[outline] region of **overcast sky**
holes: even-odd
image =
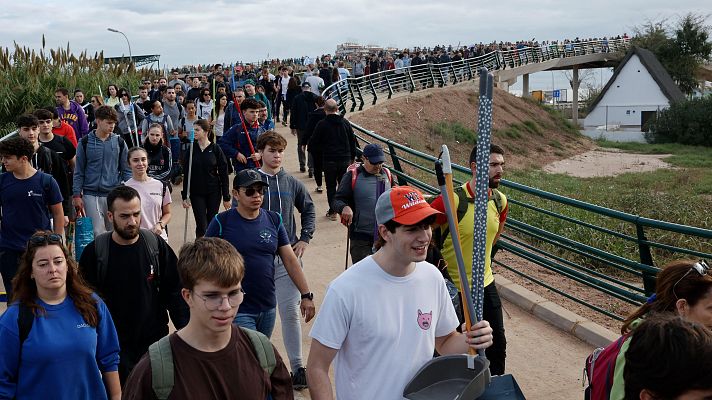
[[[295,1],[257,0],[215,1],[189,0],[154,1],[138,0],[107,1],[51,0],[0,0],[0,46],[11,46],[13,40],[24,46],[40,49],[42,33],[46,35],[47,47],[69,46],[76,54],[85,49],[92,53],[103,50],[106,57],[128,55],[128,45],[120,34],[107,31],[107,26],[123,31],[130,41],[133,55],[161,54],[161,67],[198,63],[258,61],[266,58],[312,56],[334,52],[337,44],[347,41],[404,47],[517,40],[535,38],[539,40],[598,37],[625,33],[648,19],[656,20],[667,17],[673,20],[688,12],[712,14],[712,0],[663,1],[659,0],[598,1],[528,0],[491,1],[439,0],[359,0],[346,1],[326,0]]]

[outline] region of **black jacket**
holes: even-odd
[[[356,140],[351,126],[349,122],[339,114],[327,114],[323,120],[317,123],[311,140],[312,145],[311,150],[314,156],[320,156],[324,160],[341,160],[346,159],[353,160],[356,156]]]
[[[148,156],[148,170],[147,172],[149,176],[162,181],[167,182],[170,180],[170,175],[172,167],[172,158],[170,149],[162,144],[153,145],[147,139],[142,146],[146,151]]]
[[[310,140],[313,135],[317,123],[325,118],[326,114],[323,108],[318,108],[308,114],[307,123],[305,131],[304,140],[307,144],[307,147],[311,153],[312,152]]]
[[[187,185],[190,184],[191,193],[204,195],[218,190],[222,195],[223,201],[229,201],[230,197],[228,186],[228,179],[227,161],[224,154],[218,144],[210,143],[202,152],[196,139],[193,145],[193,150],[192,165],[189,156],[189,148],[184,152],[183,157],[185,169],[184,176],[186,177],[191,176],[190,182],[184,182],[181,194],[183,200],[187,200]],[[189,173],[192,168],[193,172]]]
[[[303,91],[295,97],[291,104],[290,129],[306,130],[308,114],[316,109],[315,101],[317,96],[312,91]]]

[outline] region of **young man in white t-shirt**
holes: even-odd
[[[339,400],[360,399],[401,399],[405,385],[424,364],[432,358],[435,349],[441,354],[464,354],[471,347],[477,349],[489,347],[492,343],[492,330],[487,321],[478,322],[465,335],[456,331],[458,321],[441,274],[432,264],[424,262],[432,234],[430,226],[439,212],[429,206],[418,190],[407,186],[400,186],[387,191],[380,196],[376,204],[376,217],[379,232],[378,251],[350,268],[331,283],[311,333],[312,341],[307,370],[310,392],[313,400],[333,398],[328,372],[332,362],[337,355],[335,368],[336,396]]]

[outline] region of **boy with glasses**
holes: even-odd
[[[264,190],[267,185],[256,170],[242,170],[234,177],[232,193],[239,203],[236,207],[217,215],[209,224],[205,236],[223,238],[232,244],[245,259],[246,270],[243,285],[246,292],[251,294],[245,300],[240,311],[234,319],[237,325],[256,330],[270,338],[274,327],[276,312],[275,279],[274,257],[279,255],[289,276],[301,294],[300,311],[306,322],[310,321],[315,313],[313,295],[310,291],[306,278],[292,247],[281,217],[278,213],[261,208],[264,196]]]
[[[141,359],[129,377],[123,393],[123,399],[155,399],[157,388],[172,399],[190,399],[199,394],[201,398],[226,399],[235,398],[258,399],[294,399],[289,374],[280,356],[263,335],[233,326],[232,321],[242,303],[252,295],[243,291],[242,282],[245,272],[243,259],[233,246],[219,238],[198,238],[195,242],[185,244],[179,254],[178,269],[183,286],[181,293],[190,310],[190,320],[184,328],[152,345],[154,349],[163,347],[172,361],[173,368],[169,371],[159,362],[150,357],[152,350]],[[158,374],[165,376],[171,371],[171,384],[159,386],[153,378]],[[274,355],[274,361],[265,368],[260,351]]]

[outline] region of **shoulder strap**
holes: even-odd
[[[19,308],[17,320],[20,343],[20,354],[22,350],[22,345],[28,337],[33,325],[34,319],[34,314],[31,308],[21,302],[18,304]]]
[[[217,222],[219,227],[218,236],[220,238],[224,238],[223,227],[225,223],[227,216],[227,212],[229,212],[229,210],[216,214],[215,219]]]
[[[125,145],[125,142],[121,135],[116,135],[117,137],[117,141],[119,149],[118,162],[118,168],[120,178],[121,176],[122,171],[121,168],[121,162]]]
[[[457,210],[456,212],[458,225],[464,216],[467,212],[468,207],[468,203],[474,203],[474,199],[469,198],[465,190],[462,186],[459,186],[454,189],[454,193],[458,200]],[[440,246],[441,249],[450,231],[449,226],[442,231],[440,239]]]
[[[165,336],[158,341],[150,345],[148,350],[152,374],[152,387],[156,395],[159,400],[167,400],[174,386],[174,367],[172,351],[170,343],[170,336]]]
[[[283,223],[281,214],[277,212],[269,210],[264,209],[267,213],[271,220],[276,230],[277,229],[278,231],[279,226]]]
[[[497,211],[501,214],[504,208],[503,202],[503,198],[502,194],[499,190],[492,188],[492,193],[490,198],[494,201]]]
[[[151,267],[153,273],[155,273],[156,278],[160,279],[160,255],[158,239],[156,234],[149,230],[141,228],[139,231],[139,234],[143,240],[144,244],[144,250],[146,251],[150,261],[152,263]]]
[[[80,139],[80,142],[84,151],[84,163],[83,167],[86,169],[87,164],[88,160],[87,157],[88,137],[90,135],[86,135]]]
[[[108,266],[109,249],[112,231],[100,234],[94,239],[96,259],[96,266],[97,282],[98,286],[103,286],[106,278]]]
[[[383,171],[386,175],[391,186],[393,186],[393,177],[391,172],[388,168],[384,167],[382,169]]]
[[[251,342],[260,365],[270,377],[276,367],[276,358],[273,346],[268,338],[262,333],[242,327],[239,328],[247,335]]]
[[[46,173],[42,173],[41,178],[41,182],[45,195],[49,193],[51,190],[51,184],[52,176]]]

